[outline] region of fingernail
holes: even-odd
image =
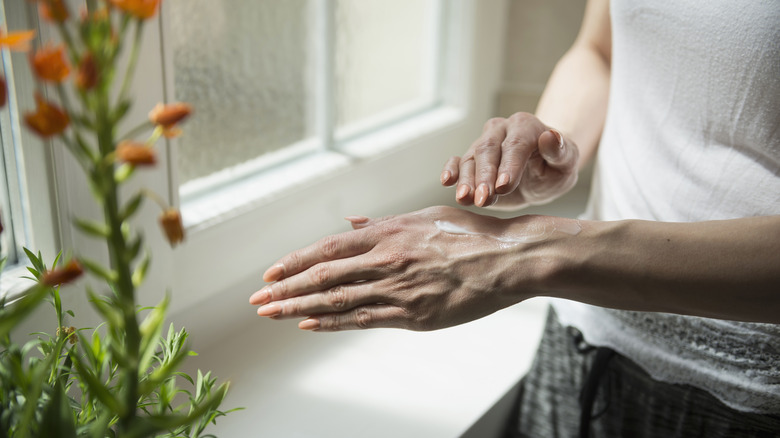
[[[486,202],[489,195],[489,189],[486,183],[480,184],[475,193],[475,204],[480,207],[484,206]]]
[[[556,138],[558,142],[558,145],[560,149],[563,149],[564,145],[563,140],[561,133],[554,129],[550,129],[550,131]]]
[[[499,175],[499,176],[496,183],[496,189],[502,188],[508,184],[510,179],[509,175],[507,173],[503,173]]]
[[[319,328],[320,324],[319,320],[315,319],[306,319],[298,324],[299,329],[306,330],[314,330]]]
[[[284,273],[284,265],[280,263],[277,263],[264,272],[263,277],[263,281],[268,282],[272,282],[281,279]]]
[[[258,316],[269,317],[275,316],[280,314],[282,310],[280,306],[276,304],[268,304],[258,308],[257,312]]]
[[[255,305],[261,305],[267,303],[270,299],[270,295],[266,286],[264,288],[256,292],[251,296],[249,300],[250,304]]]
[[[353,216],[348,216],[344,218],[346,220],[354,224],[361,224],[369,221],[370,220],[368,217],[357,215],[351,215]]]
[[[456,193],[456,198],[459,199],[465,198],[468,194],[470,192],[470,188],[466,185],[460,185],[457,190]]]
[[[451,175],[452,174],[448,171],[443,171],[440,177],[441,184],[446,184],[446,182],[450,179]]]

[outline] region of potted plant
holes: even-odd
[[[36,110],[24,114],[24,124],[41,138],[52,140],[53,147],[65,147],[81,166],[103,216],[102,220],[75,219],[75,226],[85,234],[105,242],[110,260],[98,261],[83,257],[57,258],[48,267],[40,254],[26,249],[31,264],[29,268],[34,285],[20,300],[0,306],[0,437],[200,437],[208,424],[226,413],[219,408],[229,388],[205,372],[192,377],[180,371],[180,365],[191,353],[187,347],[187,331],[164,326],[169,297],[152,308],[140,308],[135,296],[151,262],[142,237],[129,223],[146,198],[161,204],[160,224],[171,246],[185,239],[180,213],[149,191],[141,190],[128,198],[119,191],[133,176],[137,167],[156,165],[155,143],[160,137],[180,135],[179,124],[192,113],[188,104],[159,105],[150,112],[148,119],[127,134],[120,135],[117,128],[133,104],[129,93],[145,23],[158,12],[160,0],[87,0],[87,9],[76,17],[63,0],[36,0],[40,16],[57,28],[62,44],[43,44],[30,52],[30,61],[39,86],[35,96]],[[86,271],[105,285],[97,289],[85,285],[86,293],[103,322],[95,328],[76,328],[64,323],[74,312],[63,309],[59,286],[78,280]],[[57,327],[53,334],[39,333],[21,346],[11,340],[11,332],[46,299],[54,306]],[[0,35],[0,45],[8,49],[27,50],[34,36],[32,32],[22,31]],[[119,71],[119,56],[126,48],[131,52],[126,67]],[[5,81],[0,78],[0,103],[5,104]]]

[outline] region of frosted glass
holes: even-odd
[[[336,21],[336,89],[337,125],[341,126],[367,118],[408,103],[429,97],[432,92],[430,82],[432,70],[436,63],[434,49],[437,0],[337,0]]]
[[[308,66],[311,62],[310,44],[311,10],[308,0],[167,0],[172,32],[167,37],[171,39],[176,100],[192,103],[196,114],[184,125],[185,133],[181,138],[177,164],[182,184],[284,147],[311,136],[312,132],[311,109],[313,100]]]

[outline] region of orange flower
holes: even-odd
[[[83,56],[80,62],[75,82],[77,87],[83,91],[87,91],[93,89],[99,81],[99,74],[97,65],[91,52],[89,52]]]
[[[192,112],[192,108],[189,104],[183,103],[166,104],[158,103],[149,114],[149,119],[153,124],[161,126],[166,129],[174,128],[177,124],[187,118]]]
[[[24,113],[25,121],[28,127],[40,136],[46,138],[61,134],[67,127],[70,121],[69,116],[60,108],[44,100],[41,95],[36,93],[37,111],[34,113]]]
[[[58,83],[63,82],[68,76],[70,72],[70,67],[66,59],[63,44],[55,47],[45,47],[37,51],[31,60],[33,68],[38,77],[43,80]]]
[[[148,19],[154,16],[159,6],[160,0],[109,0],[113,5],[125,12],[141,20]]]
[[[184,240],[184,229],[181,216],[179,211],[173,208],[169,208],[163,212],[159,218],[160,223],[168,241],[171,245],[173,247]]]
[[[34,31],[19,31],[17,32],[10,32],[6,35],[0,34],[0,48],[5,47],[17,51],[27,51],[30,47],[30,41],[34,38],[35,34]]]
[[[156,164],[156,153],[151,147],[144,143],[143,143],[126,140],[121,142],[116,149],[116,155],[119,160],[137,166],[147,166]]]
[[[83,269],[77,260],[73,259],[63,267],[51,270],[44,273],[41,278],[41,283],[47,286],[52,287],[72,282],[83,274]]]
[[[64,23],[69,17],[69,12],[63,0],[40,0],[39,5],[39,14],[45,19],[52,22]]]
[[[5,78],[2,76],[0,76],[0,107],[2,107],[6,104],[7,100],[7,84]]]

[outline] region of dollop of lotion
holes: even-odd
[[[570,235],[578,235],[582,228],[578,220],[555,218],[548,218],[548,220],[541,222],[535,222],[519,229],[515,228],[511,234],[501,234],[497,235],[479,232],[448,221],[438,220],[434,221],[434,224],[438,230],[445,233],[459,235],[478,236],[494,240],[505,246],[512,246],[523,243],[530,243],[542,241],[548,238],[556,231],[560,231]]]

